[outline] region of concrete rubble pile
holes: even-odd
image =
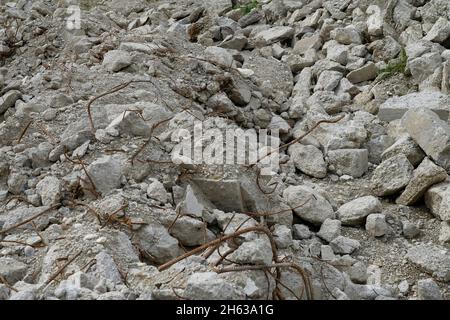
[[[236,299],[427,300],[450,299],[450,2],[445,0],[210,0],[207,5],[203,0],[98,0],[62,1],[0,0],[0,300],[91,300]],[[237,144],[263,131],[271,138],[247,143],[249,151],[265,151],[252,164],[242,164]],[[231,141],[220,138],[229,132],[235,132],[231,147],[236,157],[225,163],[218,161]],[[211,135],[195,140],[199,125]],[[187,145],[201,161],[179,151]]]

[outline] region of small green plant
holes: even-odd
[[[245,16],[246,15],[253,11],[254,9],[259,7],[260,4],[259,4],[258,0],[252,0],[252,1],[246,4],[242,5],[238,5],[233,9],[241,9]]]
[[[408,58],[406,52],[406,51],[403,47],[401,51],[399,54],[399,56],[388,63],[387,66],[379,71],[379,77],[383,79],[389,78],[397,74],[404,74],[406,71],[407,62]]]

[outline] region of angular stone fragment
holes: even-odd
[[[330,242],[330,245],[335,253],[340,254],[351,254],[356,250],[360,248],[360,244],[359,241],[342,236],[339,236]]]
[[[437,114],[425,108],[414,108],[405,113],[402,119],[402,123],[409,134],[414,140],[424,151],[431,158],[440,166],[447,170],[450,170],[450,125],[439,118]]]
[[[289,147],[288,151],[290,155],[292,160],[297,168],[304,173],[313,177],[320,178],[325,178],[327,171],[325,160],[324,162],[322,151],[314,146],[310,145],[304,145],[297,143]]]
[[[140,244],[144,250],[148,252],[154,261],[155,263],[162,264],[181,255],[182,251],[178,245],[178,240],[172,237],[163,225],[157,224],[149,224],[139,230],[138,235]]]
[[[112,190],[116,189],[120,186],[123,173],[123,164],[121,159],[117,157],[111,156],[104,156],[91,163],[87,168],[87,172],[89,176],[84,177],[82,181],[82,185],[87,191],[85,192],[91,193],[95,190],[103,195],[105,195]]]
[[[111,50],[106,53],[103,60],[102,65],[109,71],[113,72],[117,72],[131,65],[132,59],[129,53],[125,51],[121,50]]]
[[[356,225],[364,223],[365,219],[369,214],[381,212],[382,208],[381,203],[376,197],[372,196],[365,196],[351,201],[343,205],[337,210],[337,214],[342,224],[347,225]]]
[[[438,280],[444,281],[446,282],[450,281],[450,254],[449,250],[442,246],[435,245],[431,244],[420,244],[409,249],[406,257],[408,260],[419,268],[430,274]]]
[[[337,237],[341,235],[341,221],[339,220],[330,219],[326,219],[322,224],[318,233],[316,235],[326,241],[330,242]]]
[[[433,186],[426,192],[425,197],[425,204],[435,216],[444,221],[450,221],[450,183],[446,182],[442,182],[444,183],[437,184]]]
[[[271,28],[267,30],[262,31],[257,34],[256,34],[255,38],[257,42],[264,46],[270,45],[276,42],[277,42],[288,39],[292,37],[294,33],[294,29],[292,27],[284,26],[277,26]]]
[[[450,38],[450,23],[447,19],[443,17],[439,17],[439,18],[433,26],[428,32],[424,39],[430,41],[440,43],[442,44]]]
[[[62,188],[61,181],[57,178],[53,176],[47,176],[39,182],[36,186],[36,192],[40,195],[43,206],[50,206],[56,204],[60,201],[61,197],[61,190]]]
[[[194,300],[237,300],[244,299],[245,295],[243,291],[238,289],[233,285],[222,278],[216,272],[204,272],[202,273],[195,273],[189,277],[183,295]]]
[[[301,218],[311,223],[318,225],[322,224],[327,219],[336,217],[333,209],[329,202],[318,192],[306,186],[290,186],[283,191],[283,198],[286,199],[288,205],[294,208],[294,212]]]
[[[0,275],[11,285],[22,279],[25,275],[27,270],[27,266],[23,263],[12,258],[8,257],[0,257]]]
[[[381,156],[383,161],[388,159],[399,154],[403,154],[407,157],[411,164],[415,167],[422,162],[425,157],[425,154],[421,148],[416,144],[412,138],[407,135],[399,139],[382,153]]]
[[[338,150],[330,150],[328,153],[328,164],[334,167],[332,171],[340,175],[349,175],[356,178],[361,177],[368,169],[368,149],[340,149]]]
[[[15,105],[16,101],[22,97],[22,93],[20,91],[16,90],[10,90],[1,97],[0,98],[0,115],[2,115],[7,110]]]
[[[376,168],[371,179],[372,189],[375,195],[380,196],[388,196],[396,193],[405,187],[409,182],[412,176],[412,173],[414,168],[409,161],[404,155],[401,154],[384,161]]]
[[[347,76],[347,78],[350,82],[355,84],[358,83],[374,79],[377,77],[378,73],[378,69],[376,65],[372,62],[369,62],[364,66],[355,70],[351,71]]]
[[[410,93],[403,96],[395,96],[385,101],[379,108],[378,116],[381,121],[389,122],[397,119],[401,119],[408,110],[418,107],[422,107],[434,111],[441,119],[445,121],[449,118],[450,112],[450,98],[446,95],[442,93],[433,91],[427,91],[421,92]]]
[[[378,237],[382,236],[386,234],[388,230],[388,226],[386,222],[385,215],[383,214],[370,214],[367,218],[365,227],[368,232],[371,236]]]
[[[407,205],[411,205],[418,201],[422,197],[429,187],[437,183],[444,181],[448,176],[444,169],[436,165],[430,160],[426,157],[419,166],[414,170],[412,178],[405,190],[396,200],[397,204]]]

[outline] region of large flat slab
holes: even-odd
[[[393,97],[385,101],[379,108],[378,116],[380,120],[388,122],[402,118],[405,113],[412,108],[423,107],[434,111],[443,121],[448,121],[450,113],[450,96],[439,92],[429,91],[431,92],[417,92],[398,97],[398,96]]]

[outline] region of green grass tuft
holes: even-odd
[[[232,9],[241,9],[245,16],[251,12],[256,8],[258,8],[260,4],[259,4],[258,0],[252,0],[252,1],[244,5],[239,5]]]
[[[408,58],[406,52],[404,48],[402,48],[401,53],[400,51],[399,56],[388,63],[387,66],[379,71],[379,77],[383,78],[384,79],[389,78],[397,74],[405,74],[406,70],[407,62]]]

